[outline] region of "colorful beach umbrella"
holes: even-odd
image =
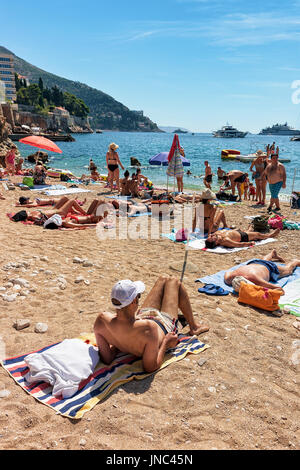
[[[162,152],[154,156],[149,159],[149,164],[152,165],[158,165],[168,166],[169,164],[168,155],[169,157],[170,152]],[[183,166],[190,166],[190,161],[184,157],[182,155],[181,158]]]
[[[22,143],[35,147],[46,150],[61,154],[62,150],[53,142],[51,140],[44,137],[33,135],[34,136],[30,136],[20,139],[19,142]]]

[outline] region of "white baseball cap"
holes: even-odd
[[[138,281],[134,282],[130,280],[121,280],[114,285],[111,292],[111,299],[114,299],[121,303],[118,306],[114,305],[117,309],[120,309],[130,305],[137,296],[145,291],[145,285],[142,281]]]

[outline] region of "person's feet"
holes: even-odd
[[[275,231],[270,234],[272,238],[273,237],[277,237],[278,236],[280,232],[280,228],[278,228],[274,230]]]
[[[287,262],[280,256],[279,256],[276,250],[277,249],[273,249],[271,253],[272,260],[275,261],[275,260],[283,263]]]
[[[194,327],[192,329],[191,327],[189,333],[191,336],[195,335],[197,336],[205,332],[209,331],[209,327],[201,323],[195,323]]]

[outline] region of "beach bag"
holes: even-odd
[[[271,289],[260,286],[253,284],[249,284],[242,281],[240,284],[239,294],[238,301],[241,303],[246,304],[269,311],[274,311],[279,309],[279,305],[278,302],[281,295],[283,295],[282,291],[278,289]]]
[[[278,228],[281,230],[283,230],[283,217],[282,217],[278,215],[274,215],[268,219],[268,223],[270,227],[271,226],[272,229],[276,229]]]
[[[230,194],[229,197],[229,199],[227,200],[232,201],[236,201],[238,197],[237,195]]]
[[[23,184],[29,187],[30,188],[34,186],[34,181],[32,177],[29,177],[27,176],[23,178]]]
[[[176,242],[183,242],[187,240],[188,233],[188,229],[186,229],[182,228],[177,231],[175,235]]]
[[[229,200],[229,193],[228,195],[225,191],[221,191],[217,193],[216,192],[216,196],[218,200]]]
[[[290,207],[293,209],[299,209],[300,207],[300,193],[298,192],[293,192],[291,196],[290,203]]]
[[[255,217],[252,221],[252,226],[254,231],[262,233],[265,233],[270,231],[270,227],[268,223],[269,216],[259,216],[257,217]]]
[[[13,216],[12,215],[12,220],[14,220],[16,222],[23,221],[27,220],[28,216],[26,211],[24,210],[22,210],[18,212]]]
[[[66,174],[62,173],[60,176],[60,180],[63,181],[68,182],[66,181],[70,181],[70,177]]]

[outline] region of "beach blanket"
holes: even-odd
[[[232,293],[234,292],[233,286],[226,285],[224,281],[224,276],[227,270],[222,270],[212,275],[206,276],[202,278],[198,278],[195,282],[201,282],[204,284],[213,284],[220,287]],[[283,278],[278,280],[276,283],[286,290],[285,286],[290,283],[300,278],[300,268],[296,268],[296,269],[292,275]],[[238,267],[246,265],[250,260],[245,262],[231,268],[227,271],[232,271],[238,268]]]
[[[84,193],[91,192],[91,191],[86,189],[80,188],[66,188],[62,189],[56,189],[58,190],[49,189],[44,191],[43,189],[42,193],[48,196],[58,196],[70,194],[80,193]]]
[[[254,247],[241,247],[229,248],[222,246],[217,246],[217,247],[213,249],[209,249],[205,248],[205,240],[203,239],[196,239],[198,240],[194,240],[190,241],[188,246],[190,249],[201,250],[217,254],[226,254],[236,252],[243,250],[246,250]],[[254,246],[258,246],[277,241],[277,240],[273,238],[269,238],[265,240],[256,241]]]
[[[108,366],[100,362],[98,364],[91,375],[80,383],[78,387],[78,391],[72,397],[66,398],[59,396],[55,397],[53,394],[53,387],[46,382],[40,381],[30,384],[25,381],[25,376],[30,372],[25,360],[27,354],[26,354],[3,360],[1,364],[11,376],[23,389],[37,400],[53,409],[56,413],[74,419],[80,419],[86,412],[90,410],[98,403],[103,400],[115,389],[121,385],[133,380],[141,380],[153,374],[144,372],[141,359],[131,355],[120,355]],[[165,356],[164,361],[159,370],[160,370],[172,363],[183,359],[188,353],[198,354],[208,348],[209,346],[202,343],[194,336],[188,336],[180,335],[180,341],[176,348],[168,350]],[[77,338],[94,347],[96,344],[94,334],[84,334]],[[34,352],[36,354],[41,354],[60,344],[56,343]]]
[[[279,304],[280,308],[288,307],[290,311],[290,313],[296,316],[300,317],[300,276],[299,278],[289,283],[285,288],[285,295],[280,298]]]

